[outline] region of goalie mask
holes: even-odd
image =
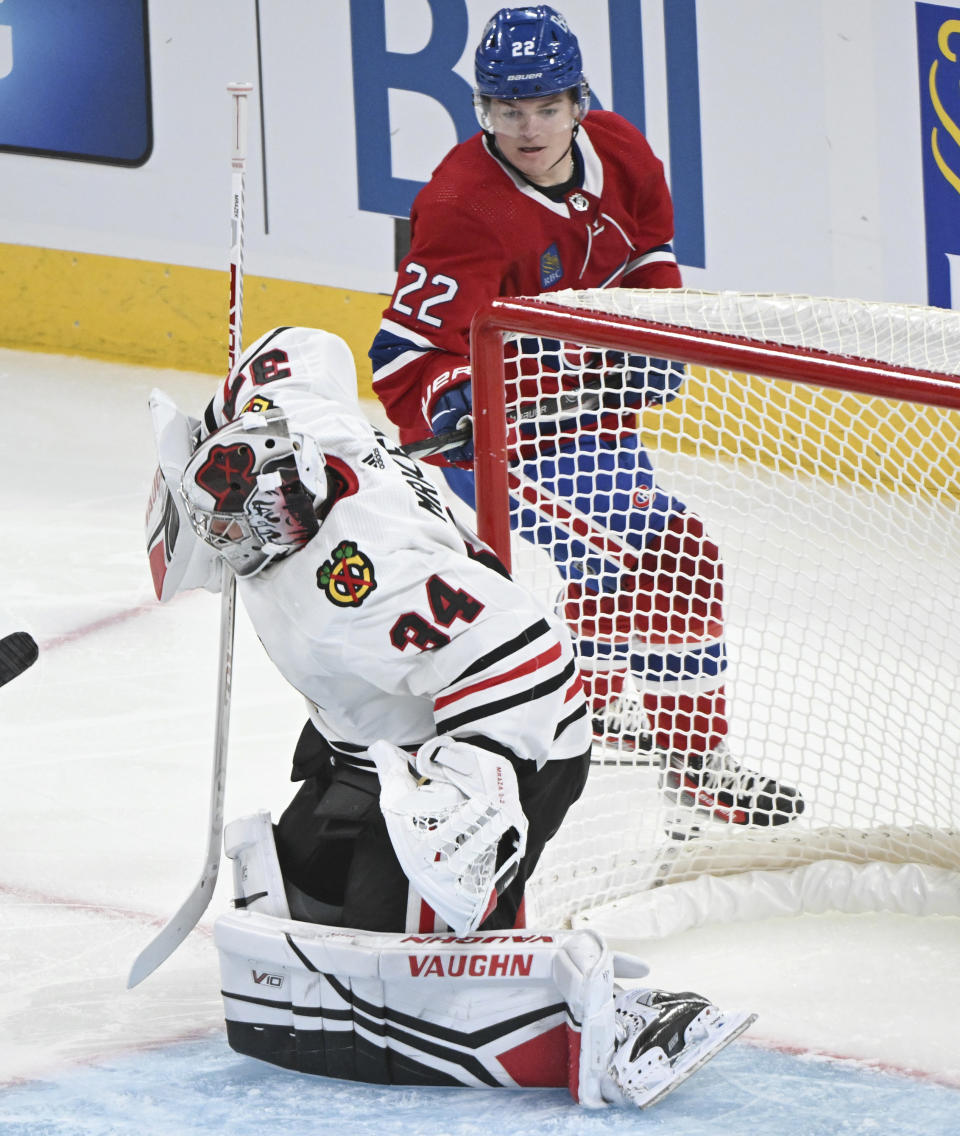
[[[180,488],[192,526],[203,540],[220,553],[238,576],[247,577],[257,574],[270,563],[306,545],[320,529],[316,509],[326,497],[327,483],[323,454],[312,436],[290,432],[285,416],[275,409],[262,413],[245,413],[201,443],[186,466]]]

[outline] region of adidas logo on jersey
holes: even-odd
[[[378,448],[371,451],[366,457],[362,459],[362,463],[374,468],[385,469],[385,461],[381,452]]]

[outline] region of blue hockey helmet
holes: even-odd
[[[475,57],[475,102],[479,105],[481,99],[509,100],[542,97],[576,88],[581,118],[589,107],[589,88],[583,74],[581,53],[577,39],[562,15],[549,5],[500,9],[485,25]]]

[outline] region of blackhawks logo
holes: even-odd
[[[359,606],[377,586],[373,565],[369,558],[359,550],[356,544],[350,541],[342,541],[333,551],[330,559],[323,562],[317,572],[317,586],[323,590],[330,602],[338,606]]]

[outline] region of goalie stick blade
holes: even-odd
[[[32,666],[37,661],[39,653],[38,645],[29,633],[20,631],[9,634],[0,639],[0,686],[4,685]]]
[[[128,977],[127,988],[132,989],[156,970],[177,948],[197,924],[209,905],[217,880],[219,863],[209,867],[203,874],[194,889],[176,913],[135,959]]]

